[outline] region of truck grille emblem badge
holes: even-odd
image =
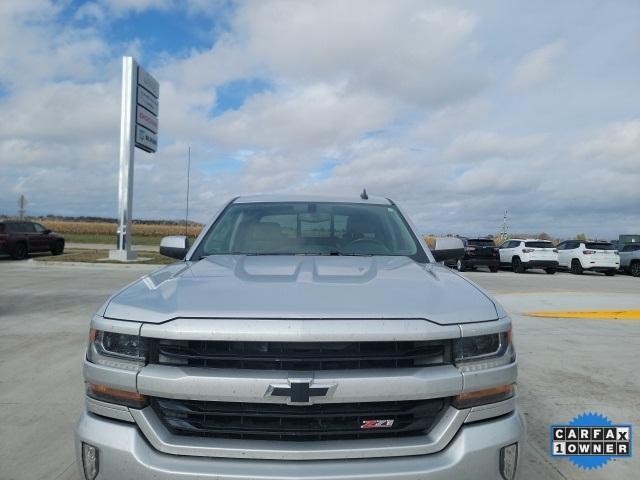
[[[287,384],[271,384],[267,390],[266,396],[277,397],[288,397],[287,403],[302,404],[312,404],[312,397],[325,397],[336,388],[336,384],[315,384],[312,379],[290,379]]]

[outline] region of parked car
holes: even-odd
[[[640,277],[640,243],[625,244],[619,252],[620,260],[620,269],[625,271],[636,277]]]
[[[189,249],[186,236],[162,239],[160,252],[183,261],[153,272],[112,296],[93,316],[84,368],[87,405],[76,427],[75,444],[78,464],[88,480],[249,479],[443,479],[514,479],[524,445],[524,423],[516,402],[517,361],[511,335],[512,321],[495,300],[454,271],[436,262],[463,255],[461,240],[447,237],[432,252],[397,204],[385,198],[335,198],[287,196],[238,197],[224,206]]]
[[[479,266],[486,266],[492,272],[496,272],[499,270],[500,260],[498,249],[494,242],[491,238],[461,238],[464,244],[465,252],[464,257],[456,260],[451,260],[444,263],[448,266],[455,267],[458,271],[462,272],[468,269],[474,269]]]
[[[620,257],[614,246],[608,242],[592,242],[577,240],[568,240],[561,243],[557,246],[559,266],[564,269],[568,269],[572,273],[577,275],[581,274],[586,270],[604,273],[608,276],[613,276],[620,267]]]
[[[12,221],[6,220],[0,222],[0,253],[8,254],[15,259],[22,259],[27,258],[29,254],[34,253],[50,251],[53,255],[59,255],[63,253],[65,244],[64,237],[47,229],[38,223],[27,221]]]
[[[533,239],[509,239],[499,246],[500,263],[504,266],[510,266],[515,273],[523,273],[528,269],[536,268],[543,269],[549,274],[553,274],[557,271],[558,263],[558,254],[552,242],[543,240]]]

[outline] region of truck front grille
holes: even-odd
[[[427,434],[440,414],[449,403],[449,398],[409,401],[376,402],[308,405],[302,406],[264,403],[216,402],[153,398],[152,407],[168,430],[177,435],[259,440],[304,441],[338,440],[423,435]]]
[[[216,368],[303,371],[364,369],[383,368],[410,368],[439,365],[450,363],[451,348],[448,341],[331,342],[266,342],[244,341],[206,341],[151,339],[150,362],[165,365]]]

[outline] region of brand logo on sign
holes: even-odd
[[[137,112],[137,123],[152,131],[153,133],[157,133],[158,129],[158,121],[157,117],[150,112],[139,106],[138,105]]]

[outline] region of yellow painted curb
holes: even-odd
[[[525,315],[535,317],[569,318],[620,320],[640,320],[640,310],[600,310],[598,311],[542,311],[526,312]]]

